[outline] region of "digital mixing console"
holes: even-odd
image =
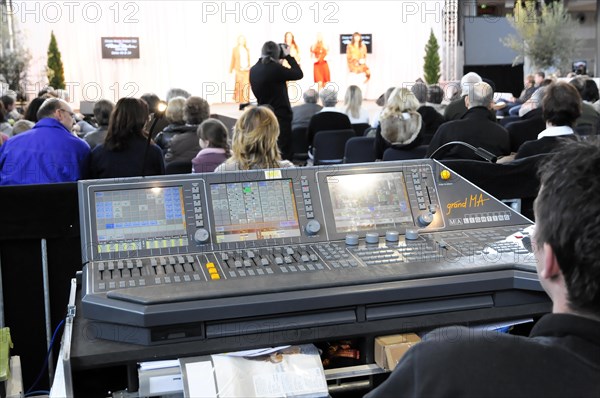
[[[408,161],[336,166],[91,181],[79,181],[79,190],[84,271],[82,302],[83,316],[94,321],[103,338],[145,344],[220,337],[236,332],[227,326],[233,320],[255,331],[257,319],[279,319],[279,328],[359,322],[396,317],[421,311],[427,313],[498,306],[530,297],[526,292],[541,292],[532,255],[526,250],[520,240],[530,232],[532,222],[434,160]]]

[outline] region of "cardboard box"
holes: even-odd
[[[386,336],[380,336],[375,339],[375,361],[377,365],[384,369],[393,371],[403,355],[407,352],[409,348],[421,341],[419,336],[413,333],[408,333],[406,334],[402,334]]]

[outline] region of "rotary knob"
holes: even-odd
[[[379,234],[375,232],[368,232],[365,237],[365,239],[366,243],[371,244],[378,244],[379,242]]]
[[[432,212],[428,212],[422,214],[418,216],[417,220],[418,224],[422,227],[426,227],[432,223],[434,219],[434,214],[433,216]]]
[[[398,242],[399,240],[399,232],[397,231],[387,231],[385,236],[385,240],[388,242]]]
[[[307,235],[312,236],[316,235],[319,231],[320,231],[321,227],[320,223],[316,220],[309,220],[305,227],[305,231]]]
[[[418,229],[414,228],[407,228],[405,234],[405,240],[417,240],[419,237]]]
[[[359,244],[359,235],[355,234],[348,234],[347,236],[346,234],[345,241],[346,245],[353,246],[355,246]]]
[[[210,238],[210,234],[207,229],[201,228],[194,233],[194,241],[197,243],[201,244],[209,242]]]

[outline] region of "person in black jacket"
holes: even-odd
[[[597,397],[600,390],[600,285],[597,280],[600,273],[600,258],[598,254],[600,238],[600,224],[593,221],[600,219],[600,184],[597,173],[600,162],[600,145],[596,142],[574,142],[547,158],[540,167],[540,190],[535,203],[535,231],[522,243],[533,253],[540,283],[552,301],[552,313],[543,316],[532,329],[529,338],[482,329],[476,330],[458,326],[439,329],[427,335],[403,356],[391,375],[382,385],[367,394],[365,398],[405,397]]]
[[[117,103],[111,115],[106,136],[104,143],[95,147],[90,156],[90,170],[91,178],[108,178],[159,175],[165,174],[165,167],[161,149],[155,144],[148,142],[148,133],[143,128],[149,117],[149,110],[147,104],[144,100],[132,98],[121,98]]]
[[[441,125],[430,142],[426,157],[431,156],[440,146],[453,141],[461,141],[476,147],[481,147],[497,156],[510,154],[510,145],[508,132],[497,123],[489,120],[489,113],[492,106],[493,96],[493,90],[489,84],[482,82],[473,85],[465,99],[465,103],[468,110],[460,119],[447,122]],[[470,150],[462,146],[456,145],[435,158],[440,159],[467,159],[482,160]]]
[[[440,125],[444,123],[444,117],[431,105],[427,104],[428,94],[428,88],[426,84],[421,82],[417,82],[412,86],[411,90],[420,104],[417,112],[421,115],[423,123],[423,130],[421,134],[421,145],[429,144],[431,140],[437,131]]]
[[[250,70],[250,85],[259,105],[269,105],[276,115],[280,128],[278,143],[283,159],[292,160],[291,131],[291,125],[293,114],[289,100],[286,82],[303,79],[303,73],[295,59],[291,56],[289,47],[284,45],[281,46],[269,40],[263,45],[260,59]],[[281,63],[284,58],[291,67],[286,69]]]

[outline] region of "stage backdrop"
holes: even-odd
[[[340,86],[342,97],[347,85],[356,80],[349,78],[345,55],[340,54],[339,35],[356,31],[373,34],[373,50],[367,61],[372,73],[371,81],[363,87],[367,98],[376,98],[390,86],[408,84],[423,75],[422,69],[425,44],[432,28],[441,45],[444,1],[335,1],[260,2],[246,1],[146,1],[126,1],[43,1],[33,2],[13,1],[12,13],[16,24],[21,31],[33,59],[29,74],[30,84],[26,90],[31,94],[46,84],[45,69],[50,32],[54,31],[62,57],[70,97],[75,109],[82,100],[94,101],[104,97],[114,101],[123,96],[138,96],[147,92],[155,92],[163,99],[169,88],[180,87],[205,98],[211,103],[232,102],[234,75],[229,73],[232,50],[240,33],[246,36],[253,65],[258,60],[262,44],[269,39],[281,43],[286,31],[293,32],[300,50],[302,68],[305,74],[298,90],[290,89],[290,94],[300,101],[301,91],[313,86],[313,62],[310,56],[310,46],[315,42],[318,31],[322,33],[329,48],[328,61],[333,82]],[[102,59],[101,37],[139,38],[139,59]]]

